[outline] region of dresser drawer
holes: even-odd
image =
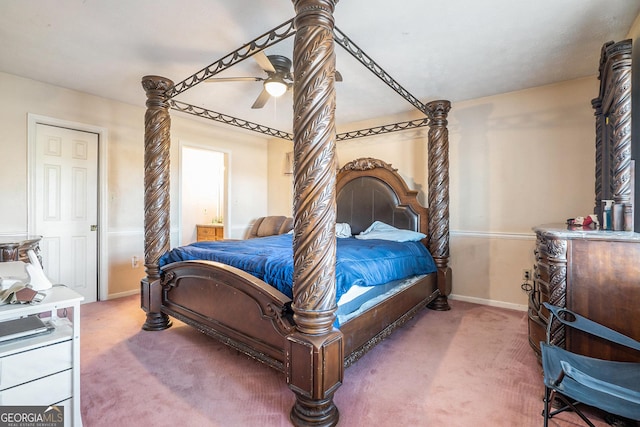
[[[535,274],[534,279],[539,279],[547,283],[549,282],[550,275],[549,272],[549,265],[545,262],[538,262],[535,266]]]
[[[205,227],[201,227],[199,228],[198,229],[198,235],[205,237],[215,237],[218,231],[214,228]]]
[[[73,381],[72,370],[70,367],[68,370],[48,376],[7,389],[0,391],[0,405],[6,406],[11,405],[49,405],[63,401],[71,398],[73,391]]]
[[[27,351],[16,353],[0,358],[0,390],[4,390],[42,377],[54,374],[61,371],[68,370],[72,367],[73,345],[71,340],[69,340]]]
[[[223,226],[199,225],[197,225],[197,241],[223,240],[224,230]]]

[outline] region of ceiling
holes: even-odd
[[[597,74],[601,45],[607,41],[624,39],[640,10],[640,0],[556,0],[517,1],[509,0],[406,0],[392,3],[400,7],[389,8],[389,0],[343,0],[338,3],[334,14],[337,27],[408,91],[423,103],[438,99],[463,101]],[[152,74],[167,77],[177,83],[294,16],[293,2],[286,0],[55,0],[22,0],[0,2],[0,71],[140,106],[144,105],[146,98],[140,82],[142,76]],[[413,107],[362,66],[340,46],[336,46],[336,64],[345,81],[337,83],[337,120],[340,131],[349,130],[349,125],[367,119],[415,111]],[[202,83],[176,98],[211,110],[291,132],[291,93],[286,94],[259,111],[250,108],[262,87],[262,82]],[[224,71],[219,76],[265,76],[255,61],[250,58]],[[266,54],[292,55],[293,37],[266,50]]]

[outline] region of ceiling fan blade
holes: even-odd
[[[336,70],[335,73],[335,81],[338,82],[342,82],[343,80],[343,78],[340,72]]]
[[[270,97],[270,95],[266,90],[263,86],[263,88],[261,92],[254,103],[251,108],[254,109],[258,109],[263,108],[265,104],[266,104]]]
[[[205,81],[210,83],[221,82],[247,81],[262,81],[265,79],[258,77],[221,77],[219,78],[213,77],[205,80]]]
[[[269,73],[276,73],[276,70],[264,51],[259,51],[253,55],[253,57],[260,67],[265,71]]]

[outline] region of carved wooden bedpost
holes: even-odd
[[[291,421],[297,426],[331,426],[338,423],[339,413],[333,401],[333,394],[342,382],[344,370],[342,332],[333,328],[336,306],[335,272],[336,250],[335,225],[336,212],[335,105],[335,62],[333,32],[333,13],[337,0],[293,0],[296,12],[294,23],[296,28],[293,57],[296,77],[294,84],[294,180],[295,184],[293,253],[294,257],[293,300],[294,319],[297,325],[296,331],[288,336],[285,346],[287,383],[297,396],[290,415]]]
[[[169,190],[170,172],[170,120],[168,99],[164,92],[173,86],[172,80],[157,76],[145,76],[142,80],[142,85],[147,95],[145,121],[144,190],[145,217],[144,221],[145,233],[145,265],[147,277],[141,280],[141,305],[148,315],[143,326],[144,330],[159,330],[168,328],[171,324],[168,316],[160,311],[162,290],[160,280],[160,270],[158,264],[159,257],[170,249],[170,194]]]
[[[428,306],[436,310],[450,310],[447,296],[451,293],[452,274],[451,269],[448,265],[449,257],[449,145],[447,123],[447,115],[451,107],[450,101],[438,100],[425,105],[431,113],[431,119],[428,135],[428,169],[429,173],[428,182],[429,232],[429,249],[434,258],[437,269],[437,280],[440,296]]]

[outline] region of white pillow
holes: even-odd
[[[354,237],[365,240],[372,239],[390,240],[399,242],[412,241],[419,241],[425,238],[427,236],[422,233],[409,230],[399,229],[380,221],[375,221],[369,228]]]
[[[352,237],[351,226],[347,223],[336,223],[335,232],[336,237],[341,238],[348,238]],[[288,232],[288,234],[293,234],[294,230],[293,229]]]
[[[352,237],[351,226],[347,223],[336,223],[335,230],[336,237],[341,238],[348,238]]]

